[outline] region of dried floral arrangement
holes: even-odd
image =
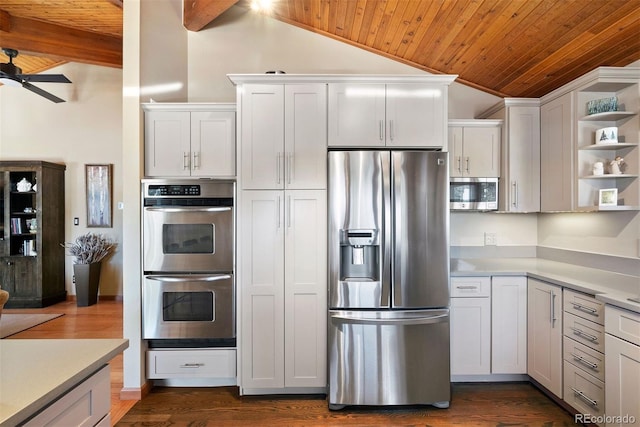
[[[77,237],[74,242],[61,244],[64,247],[69,250],[69,254],[75,257],[74,262],[76,264],[89,264],[99,262],[109,255],[114,251],[117,244],[112,239],[101,234],[97,234],[89,232]]]

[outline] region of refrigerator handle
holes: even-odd
[[[393,168],[391,164],[391,155],[389,151],[380,156],[382,163],[381,168],[383,172],[382,177],[382,201],[383,207],[382,218],[384,230],[382,238],[382,251],[383,249],[381,278],[382,286],[380,300],[380,307],[391,307],[391,298],[392,262],[391,258],[393,241],[392,228],[392,211],[391,204],[392,178]]]
[[[438,315],[420,317],[410,318],[370,318],[354,317],[347,315],[331,314],[331,320],[339,323],[346,324],[373,325],[379,326],[388,325],[402,326],[411,325],[434,324],[447,322],[449,318],[449,313],[443,313]]]

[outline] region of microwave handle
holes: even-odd
[[[151,280],[166,282],[209,282],[223,280],[227,280],[232,278],[232,276],[228,274],[222,274],[220,275],[173,275],[169,276],[157,275],[153,275],[145,276],[146,279]]]
[[[224,212],[233,210],[231,207],[196,207],[183,206],[179,207],[145,207],[144,210],[152,212],[174,212],[172,213],[181,212]]]

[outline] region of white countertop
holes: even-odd
[[[22,422],[94,373],[128,347],[128,339],[0,339],[0,426],[12,426]]]
[[[522,275],[541,280],[593,295],[600,301],[640,313],[640,303],[631,302],[628,298],[636,298],[640,296],[640,277],[622,274],[560,262],[536,258],[463,258],[451,260],[451,276]]]

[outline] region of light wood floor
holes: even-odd
[[[119,394],[123,384],[121,355],[111,361],[112,399],[112,425],[121,426],[300,426],[309,427],[332,426],[449,426],[454,425],[495,426],[574,426],[574,417],[529,383],[477,384],[454,384],[450,409],[441,410],[430,407],[378,408],[346,408],[341,411],[328,411],[325,395],[301,396],[239,396],[236,387],[205,388],[155,388],[141,401],[120,401]],[[101,301],[95,305],[87,307],[76,307],[75,302],[65,302],[41,309],[10,309],[5,312],[31,312],[64,313],[64,316],[15,335],[6,339],[53,338],[122,338],[122,302]]]

